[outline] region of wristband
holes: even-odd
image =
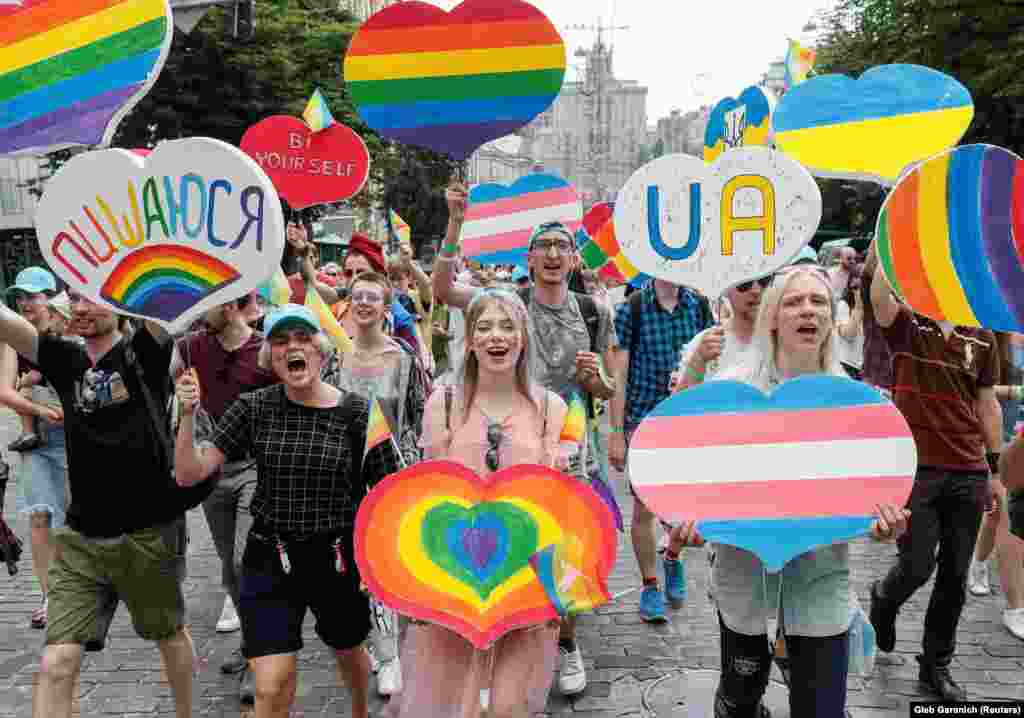
[[[1021,401],[1024,400],[1024,386],[1016,385],[1018,386],[1010,386],[1010,396],[1011,400]]]
[[[990,451],[986,453],[986,458],[991,474],[998,474],[999,468],[999,463],[1001,456],[1001,452],[995,451]]]
[[[692,368],[688,363],[685,368],[686,372],[691,376],[698,381],[703,381],[707,370],[698,372]]]
[[[624,427],[620,427],[612,426],[610,428],[610,433],[613,434],[624,434]]]
[[[459,244],[446,244],[441,246],[441,253],[453,256],[458,254],[459,250]]]

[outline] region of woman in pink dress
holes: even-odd
[[[529,379],[529,340],[526,308],[515,294],[502,290],[482,290],[467,308],[467,348],[461,382],[435,390],[425,407],[422,441],[426,459],[445,459],[459,462],[483,476],[516,464],[532,463],[564,468],[558,441],[567,410],[562,400]],[[490,690],[489,718],[522,718],[544,709],[556,661],[558,621],[507,633],[486,651],[477,651],[466,639],[438,625],[418,622],[410,624],[401,653],[406,681],[402,693],[391,700],[394,714],[403,718],[478,718],[481,709],[480,690]]]

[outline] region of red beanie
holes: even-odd
[[[372,241],[365,235],[361,233],[354,233],[351,237],[348,247],[348,253],[354,252],[363,255],[368,261],[376,272],[383,275],[387,275],[382,246]]]

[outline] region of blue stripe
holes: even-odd
[[[83,74],[16,97],[0,105],[0,128],[6,128],[50,113],[88,99],[100,93],[137,83],[144,82],[155,65],[160,53],[160,48],[116,61]]]
[[[769,398],[752,385],[733,381],[710,381],[676,394],[661,403],[650,412],[649,416],[671,417],[678,416],[695,416],[719,413],[750,413],[826,409],[879,404],[887,402],[879,392],[866,384],[841,377],[825,375],[797,377],[783,384]]]
[[[955,150],[950,156],[946,195],[948,205],[950,245],[954,267],[970,306],[982,327],[1010,329],[1018,324],[1002,301],[1001,291],[989,267],[981,230],[982,165],[985,160],[985,145],[969,145]]]
[[[845,542],[868,533],[874,518],[869,517],[831,517],[788,519],[751,519],[724,521],[699,521],[697,529],[705,540],[723,543],[753,552],[761,559],[768,571],[774,573],[780,571],[787,562],[808,551],[835,543]]]
[[[543,173],[528,174],[509,185],[505,185],[494,183],[487,183],[476,186],[470,191],[469,200],[471,204],[477,204],[516,198],[528,194],[563,189],[570,185],[567,181],[557,176]]]
[[[447,125],[467,125],[503,121],[518,121],[527,122],[550,106],[552,99],[550,95],[542,96],[510,97],[452,102],[427,102],[366,106],[358,107],[358,113],[367,124],[378,131]]]
[[[522,249],[506,250],[475,256],[466,257],[482,264],[515,264],[525,268],[527,265],[527,247],[520,248]]]
[[[194,282],[187,282],[180,278],[161,278],[156,281],[144,285],[141,291],[134,292],[132,296],[125,298],[124,305],[136,308],[141,308],[153,297],[165,292],[176,295],[185,294],[196,297],[196,302],[211,291],[207,285]]]

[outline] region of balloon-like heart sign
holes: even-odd
[[[556,28],[542,12],[523,0],[467,0],[448,13],[434,6],[414,0],[391,5],[368,19],[352,39],[344,61],[344,78],[349,93],[362,119],[382,136],[444,153],[456,160],[463,160],[485,143],[513,133],[549,107],[561,90],[566,68],[565,45]]]
[[[955,79],[941,72],[919,65],[896,64],[873,67],[856,80],[842,75],[820,75],[793,87],[784,95],[771,118],[776,146],[818,176],[880,181],[884,185],[893,185],[905,168],[957,144],[970,125],[974,114],[973,100],[967,88]]]
[[[145,157],[119,148],[77,154],[49,180],[36,214],[37,239],[46,262],[73,290],[120,313],[155,320],[172,331],[183,329],[208,309],[242,296],[261,284],[279,264],[284,248],[284,222],[280,202],[269,178],[252,159],[231,145],[210,138],[192,138],[162,143]]]
[[[640,271],[657,278],[698,289],[712,298],[735,284],[765,276],[789,263],[812,239],[821,219],[821,193],[813,178],[802,166],[776,151],[760,147],[744,147],[728,151],[709,166],[697,157],[681,154],[666,155],[638,169],[619,193],[614,218],[616,235],[625,255]]]
[[[698,521],[698,530],[708,540],[730,544],[757,554],[770,572],[779,571],[790,559],[817,547],[851,539],[868,531],[879,504],[903,505],[910,493],[917,464],[916,445],[907,423],[897,408],[870,386],[841,377],[817,375],[790,380],[767,396],[748,384],[716,380],[679,393],[659,404],[638,428],[630,445],[629,472],[636,495],[654,512],[667,521]]]
[[[458,633],[479,648],[485,648],[509,631],[555,619],[574,601],[592,607],[609,599],[606,581],[615,559],[617,541],[614,520],[605,502],[589,487],[552,469],[534,465],[517,465],[483,478],[460,464],[444,461],[423,462],[386,478],[361,502],[355,526],[355,553],[362,580],[379,600],[405,615],[437,623]],[[575,590],[573,586],[589,586],[591,590]],[[548,591],[558,592],[557,603]]]
[[[768,89],[758,86],[752,86],[745,89],[738,98],[729,97],[718,102],[711,112],[705,134],[703,155],[706,162],[712,162],[727,150],[743,146],[766,146],[770,144],[769,139],[771,131],[771,115],[776,103],[773,93]]]
[[[116,2],[89,0],[31,0],[26,2],[0,3],[0,155],[23,153],[40,154],[68,146],[105,144],[110,141],[120,121],[135,104],[144,97],[160,73],[169,52],[173,36],[172,12],[168,0],[120,0]]]
[[[278,115],[264,119],[248,129],[240,142],[241,149],[256,161],[272,180],[280,196],[296,209],[348,199],[360,191],[368,178],[370,166],[369,152],[362,138],[349,128],[336,123],[324,130],[315,133],[302,121],[292,116]]]
[[[1018,155],[997,146],[975,144],[958,147],[925,161],[900,180],[886,200],[878,220],[876,235],[880,264],[891,286],[916,312],[941,321],[1008,332],[1024,332],[1024,163]]]

